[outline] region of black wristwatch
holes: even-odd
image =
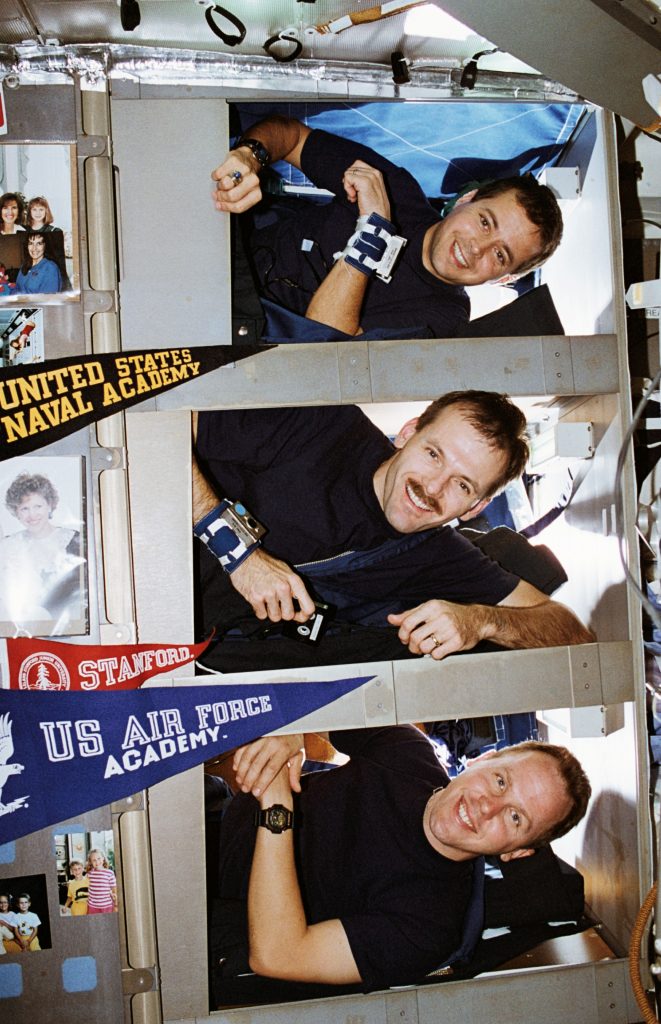
[[[265,146],[257,139],[246,137],[240,137],[230,149],[235,150],[244,146],[250,149],[253,155],[260,165],[260,169],[264,170],[271,163],[271,157]]]
[[[294,812],[279,804],[274,804],[269,807],[255,812],[254,822],[256,827],[263,826],[273,833],[280,833],[293,828],[294,822]]]

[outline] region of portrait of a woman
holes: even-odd
[[[27,235],[27,251],[22,265],[16,279],[18,293],[33,294],[41,293],[46,294],[62,291],[62,276],[57,263],[46,255],[47,249],[47,237],[38,231],[30,230]]]
[[[54,524],[52,519],[59,502],[58,492],[49,478],[41,474],[24,472],[17,475],[6,490],[5,506],[23,528],[0,539],[0,600],[1,616],[6,622],[18,624],[47,620],[55,623],[48,633],[66,633],[72,620],[80,618],[82,554],[80,532],[69,527]]]

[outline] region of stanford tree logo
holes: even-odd
[[[70,689],[70,677],[65,663],[56,655],[45,652],[38,652],[23,660],[19,672],[19,689],[26,690],[59,691]]]

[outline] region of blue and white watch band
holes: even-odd
[[[375,212],[368,215],[364,214],[358,218],[355,232],[348,241],[343,251],[334,254],[335,261],[342,259],[356,269],[368,276],[375,274],[386,283],[390,282],[394,265],[400,251],[406,243],[406,239],[395,234],[395,226]]]
[[[193,532],[209,549],[218,560],[225,571],[230,575],[260,544],[260,538],[267,531],[245,508],[241,503],[224,500],[193,526]]]

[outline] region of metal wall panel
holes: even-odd
[[[230,343],[229,262],[229,219],[216,212],[212,204],[211,171],[220,161],[227,148],[227,109],[224,99],[187,101],[184,96],[177,100],[112,101],[113,140],[120,225],[120,293],[122,312],[122,346],[127,349]]]

